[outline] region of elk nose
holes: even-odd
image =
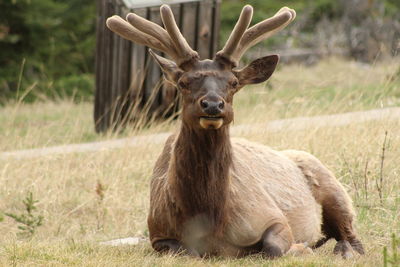
[[[225,104],[223,100],[215,100],[217,101],[211,100],[203,99],[200,101],[200,105],[204,113],[205,113],[212,116],[218,115],[222,112],[224,108],[224,104]]]

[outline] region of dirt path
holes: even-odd
[[[276,132],[284,130],[287,131],[301,130],[311,128],[315,128],[336,126],[340,126],[370,121],[389,120],[400,120],[400,108],[396,107],[392,108],[388,108],[357,112],[309,117],[301,117],[289,119],[272,121],[265,123],[246,125],[239,125],[231,127],[233,135],[239,136],[245,134],[253,133]],[[62,154],[90,152],[96,152],[113,149],[141,146],[147,144],[163,144],[170,133],[160,133],[151,135],[141,136],[137,136],[121,139],[86,143],[65,145],[41,148],[25,150],[10,151],[0,153],[0,160],[15,159],[25,159]]]

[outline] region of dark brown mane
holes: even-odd
[[[199,215],[206,215],[210,223],[217,232],[222,229],[227,219],[227,199],[230,167],[232,162],[231,146],[228,126],[218,130],[204,130],[194,129],[183,123],[174,147],[173,158],[176,175],[171,176],[172,187],[176,190],[176,198],[179,204],[182,209],[184,218],[190,218]]]

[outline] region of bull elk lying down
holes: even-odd
[[[108,19],[106,26],[124,38],[160,51],[169,56],[172,60],[166,59],[149,50],[162,69],[166,80],[175,85],[183,96],[182,121],[179,132],[170,136],[155,166],[151,183],[150,210],[148,220],[151,244],[156,251],[182,253],[199,256],[209,255],[240,256],[262,252],[268,259],[289,253],[302,253],[310,250],[306,244],[313,244],[314,249],[333,237],[337,242],[334,251],[346,258],[352,256],[354,251],[363,254],[364,250],[353,229],[354,214],[350,198],[332,173],[315,157],[305,152],[292,150],[276,151],[262,145],[239,139],[230,138],[229,126],[233,119],[233,95],[246,85],[264,82],[271,76],[278,62],[279,56],[271,55],[258,59],[241,69],[236,69],[240,59],[247,49],[282,29],[295,19],[295,10],[284,7],[273,16],[249,28],[253,11],[250,5],[245,6],[224,48],[218,52],[213,60],[200,60],[198,53],[191,48],[177,27],[170,6],[164,5],[159,8],[165,29],[132,13],[124,20],[116,15]]]

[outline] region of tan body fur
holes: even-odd
[[[243,139],[232,139],[233,160],[229,183],[228,215],[229,221],[221,236],[214,235],[207,223],[207,219],[201,214],[187,221],[179,221],[179,204],[173,190],[174,185],[170,183],[168,178],[174,171],[171,156],[174,150],[174,135],[167,142],[166,146],[155,167],[154,174],[151,184],[151,206],[148,220],[151,242],[167,239],[176,239],[188,244],[202,253],[236,256],[245,255],[249,252],[246,248],[257,243],[261,238],[265,230],[275,223],[279,222],[288,224],[293,235],[293,242],[314,244],[321,236],[321,204],[328,195],[337,194],[341,199],[343,207],[353,216],[350,200],[342,187],[335,178],[318,160],[308,153],[300,151],[275,151],[265,146],[247,141]]]

